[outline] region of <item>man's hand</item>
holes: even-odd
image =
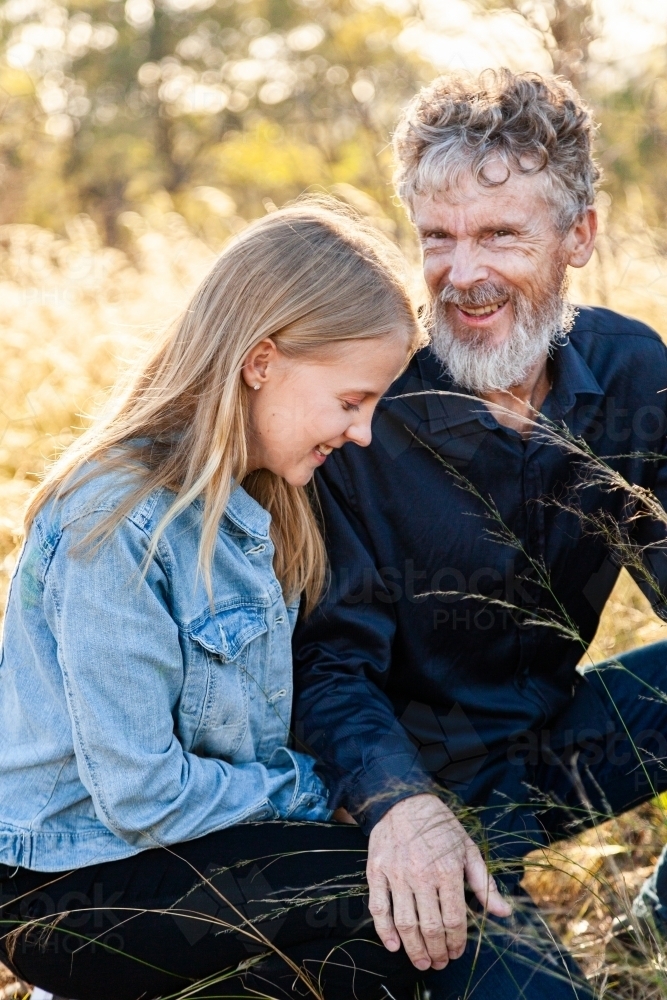
[[[370,836],[367,871],[370,895],[369,906],[377,932],[386,948],[394,953],[402,942],[411,961],[420,970],[444,968],[450,960],[460,957],[466,947],[467,919],[464,891],[464,876],[477,897],[489,912],[499,917],[509,917],[512,908],[499,892],[477,847],[449,808],[434,794],[420,794],[401,801],[392,807],[373,829]]]

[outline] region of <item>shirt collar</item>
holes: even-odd
[[[573,408],[578,398],[583,396],[594,397],[604,397],[604,392],[587,363],[568,337],[565,343],[556,348],[552,360],[553,382],[552,388],[543,408],[544,415],[549,418],[561,418]]]
[[[404,387],[400,396],[409,407],[411,392],[424,392],[424,400],[429,419],[436,420],[441,428],[452,428],[476,420],[487,427],[499,427],[498,423],[483,402],[470,395],[465,389],[454,384],[443,365],[432,352],[417,357],[417,364],[422,380],[410,380]],[[571,411],[579,397],[603,397],[604,392],[587,363],[569,338],[555,349],[552,359],[553,385],[542,409],[543,416],[551,420],[560,420]],[[412,396],[416,403],[420,396]],[[440,391],[430,393],[431,389]]]
[[[399,400],[410,409],[414,409],[417,414],[425,412],[432,430],[454,428],[477,420],[488,426],[490,420],[495,427],[496,422],[483,402],[453,382],[444,365],[429,349],[416,358],[420,379],[410,378],[394,399]]]

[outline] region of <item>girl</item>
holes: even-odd
[[[292,687],[290,637],[300,600],[307,615],[318,599],[326,576],[323,543],[304,487],[334,447],[369,444],[372,410],[423,337],[405,286],[400,255],[389,241],[340,208],[303,202],[251,225],[225,249],[182,317],[156,344],[98,422],[63,455],[36,492],[27,512],[25,545],[11,585],[0,669],[0,874],[5,956],[23,979],[75,1000],[131,1000],[164,996],[289,996],[296,978],[304,991],[330,998],[411,997],[416,972],[405,957],[384,952],[363,909],[365,839],[357,828],[331,824],[325,789],[309,756],[293,748],[289,733]]]

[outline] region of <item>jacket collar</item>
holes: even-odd
[[[237,527],[246,533],[254,537],[265,539],[269,538],[269,532],[271,521],[271,515],[238,484],[232,484],[232,491],[225,510],[225,516]]]

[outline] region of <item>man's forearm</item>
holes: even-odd
[[[323,676],[300,687],[295,710],[295,730],[299,743],[318,759],[318,769],[331,791],[330,806],[347,808],[367,834],[393,805],[406,797],[437,788],[421,763],[418,752],[395,715],[390,700],[371,682],[364,677],[344,675]]]

